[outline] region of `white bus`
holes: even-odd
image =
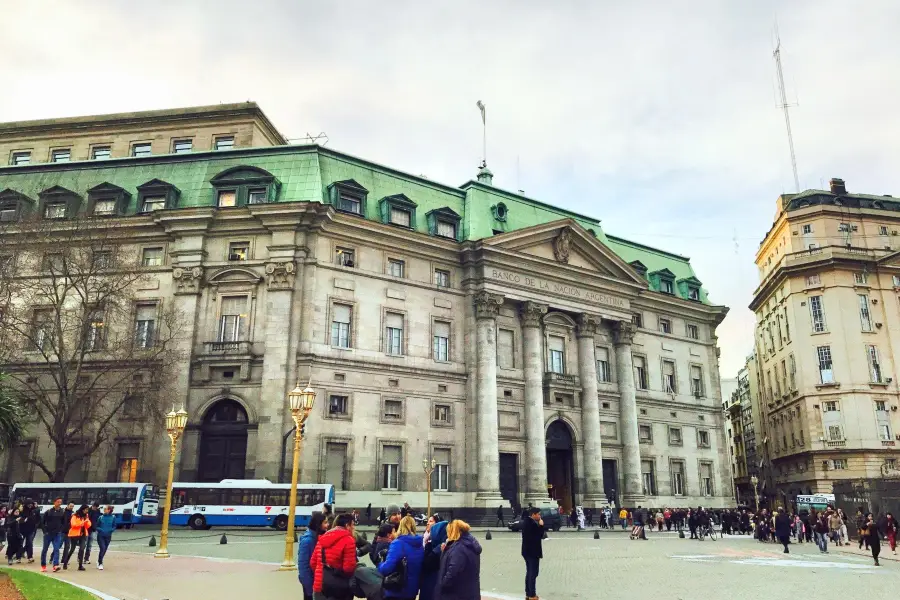
[[[102,507],[113,506],[117,524],[128,526],[141,523],[153,523],[157,521],[159,502],[157,486],[147,483],[16,483],[12,489],[11,498],[12,502],[23,502],[28,498],[40,506],[42,512],[51,507],[56,498],[62,498],[63,504],[74,503],[77,508],[84,504],[89,506],[96,502]]]
[[[170,521],[172,525],[189,526],[194,529],[207,529],[213,526],[268,526],[280,530],[287,529],[290,488],[290,484],[275,484],[267,480],[226,480],[216,483],[194,483],[174,482],[173,487]],[[298,484],[295,526],[306,526],[313,511],[323,511],[325,503],[334,504],[334,487],[329,484]]]

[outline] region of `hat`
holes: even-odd
[[[398,514],[401,512],[400,507],[396,504],[390,504],[387,508],[386,512],[388,516],[395,515],[393,514]]]

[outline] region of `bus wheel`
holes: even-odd
[[[274,525],[275,529],[279,531],[286,531],[288,524],[288,519],[286,515],[281,515],[275,519]]]
[[[205,518],[201,514],[196,514],[191,517],[189,523],[190,527],[195,530],[202,530],[207,529]]]

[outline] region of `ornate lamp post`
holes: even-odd
[[[427,481],[427,510],[426,517],[430,517],[432,513],[431,512],[431,477],[436,467],[435,459],[431,459],[430,466],[427,459],[423,459],[422,463],[424,472],[425,472]]]
[[[295,424],[295,432],[293,453],[292,474],[288,520],[285,542],[285,552],[284,559],[279,570],[296,570],[294,559],[294,540],[298,477],[299,466],[304,425],[314,404],[316,392],[308,385],[305,389],[301,389],[298,383],[288,396],[291,415]]]
[[[755,510],[758,511],[759,509],[759,502],[758,485],[759,481],[757,476],[753,475],[750,479],[751,483],[754,488],[755,506]]]
[[[171,441],[169,467],[164,511],[159,550],[153,555],[157,558],[169,558],[167,547],[172,491],[174,475],[174,470],[177,448],[177,443],[185,428],[188,420],[188,414],[183,408],[175,413],[174,406],[172,411],[165,416],[166,429]]]

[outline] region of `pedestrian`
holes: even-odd
[[[816,542],[821,553],[827,553],[827,546],[828,524],[824,515],[820,515],[815,521],[813,528],[814,528]]]
[[[443,548],[435,593],[434,600],[480,600],[481,596],[480,585],[480,557],[482,549],[479,543],[470,533],[470,526],[466,522],[459,520],[452,520],[447,527],[447,541],[443,544]],[[420,600],[424,600],[420,595]]]
[[[353,595],[349,588],[349,579],[355,570],[357,562],[353,520],[352,514],[342,513],[335,518],[333,527],[328,531],[320,536],[310,559],[310,567],[314,575],[314,600],[351,600]],[[325,563],[332,570],[339,572],[346,578],[347,584],[346,588],[339,590],[330,590],[331,594],[323,593],[323,578]]]
[[[52,507],[43,514],[41,520],[41,525],[43,536],[41,558],[41,572],[47,572],[47,556],[48,550],[52,545],[51,561],[54,572],[60,571],[60,550],[63,543],[63,537],[67,529],[66,512],[62,507],[62,498],[56,498]]]
[[[392,526],[395,532],[396,532],[399,526],[400,521],[403,517],[402,510],[399,506],[395,504],[390,504],[387,509],[387,520]]]
[[[536,582],[539,575],[540,561],[543,557],[542,552],[542,540],[544,533],[544,523],[541,517],[539,508],[533,507],[530,511],[529,517],[522,522],[521,534],[522,538],[521,554],[525,562],[526,568],[525,586],[526,600],[532,600],[537,599]]]
[[[892,553],[896,554],[896,540],[898,529],[898,525],[892,514],[891,512],[886,513],[885,526],[885,531]]]
[[[382,524],[386,522],[387,518],[386,511],[384,507],[383,507],[380,513],[379,518],[379,524]]]
[[[856,517],[856,524],[857,530],[859,537],[859,549],[862,549],[864,542],[866,545],[866,550],[868,550],[868,541],[866,533],[866,519],[864,514],[863,516],[862,510],[858,509]]]
[[[78,571],[85,571],[84,564],[84,557],[87,537],[91,526],[91,523],[88,517],[88,505],[83,505],[71,516],[67,538],[69,539],[69,549],[63,561],[63,569],[67,570],[69,562],[77,547],[78,553]]]
[[[88,511],[88,518],[92,525],[88,531],[88,535],[86,541],[85,557],[84,562],[86,564],[90,564],[90,558],[94,537],[95,539],[95,527],[102,513],[99,507],[99,502],[94,501]]]
[[[104,512],[99,516],[96,524],[92,524],[92,529],[96,530],[96,535],[98,547],[98,569],[102,571],[104,568],[103,561],[111,542],[112,535],[116,528],[116,519],[113,506],[107,506]]]
[[[843,523],[838,512],[836,511],[831,511],[828,515],[829,533],[830,531],[831,539],[836,543],[837,547],[842,545],[841,538],[841,528],[843,527]]]
[[[31,499],[26,499],[21,515],[22,522],[21,527],[21,533],[23,537],[23,544],[19,555],[19,559],[27,557],[27,563],[34,563],[34,557],[33,542],[37,532],[40,522],[40,515],[39,508]]]
[[[867,540],[867,544],[871,551],[874,561],[875,566],[880,566],[879,560],[880,548],[880,534],[877,526],[871,513],[868,513],[866,517],[865,532]]]
[[[401,520],[396,537],[390,544],[384,561],[378,566],[378,570],[381,575],[387,577],[402,567],[400,562],[405,561],[405,584],[399,589],[385,589],[385,598],[395,598],[399,600],[415,600],[418,595],[422,565],[424,557],[424,542],[423,537],[417,534],[415,519],[409,514]]]
[[[6,552],[8,565],[12,565],[14,561],[21,564],[21,551],[23,543],[23,538],[21,532],[22,521],[20,509],[15,508],[12,513],[7,515],[5,528],[7,541]]]
[[[628,511],[623,507],[619,512],[619,518],[621,525],[622,530],[625,530],[627,526]]]
[[[586,519],[585,515],[584,510],[581,506],[577,506],[575,510],[576,510],[576,520],[579,532],[586,528]]]
[[[379,566],[386,556],[388,548],[394,537],[394,531],[393,526],[389,523],[384,523],[378,530],[370,552],[370,559],[375,567]]]
[[[505,526],[504,522],[503,507],[504,506],[500,505],[497,510],[497,526],[501,527]]]
[[[372,506],[371,502],[367,505],[366,512],[366,517],[367,523],[370,523],[372,519]]]
[[[849,545],[848,519],[846,514],[843,509],[838,509],[838,512],[841,518],[842,523],[841,532],[840,530],[842,544]]]
[[[420,585],[419,600],[434,600],[437,596],[437,587],[442,558],[443,546],[447,539],[447,530],[449,523],[440,519],[436,514],[425,535],[423,560]]]
[[[790,541],[791,533],[791,520],[784,508],[779,507],[775,520],[774,528],[777,539],[784,547],[783,553],[789,553],[788,545]]]
[[[5,546],[6,538],[5,528],[6,524],[7,516],[7,510],[6,506],[0,506],[0,552],[2,552]]]
[[[663,512],[657,509],[656,516],[656,522],[658,531],[662,531],[665,523],[665,520]]]
[[[692,510],[689,510],[687,519],[690,532],[690,539],[698,539],[697,535],[698,521],[698,513]]]
[[[357,527],[359,526],[359,510],[357,509],[353,509],[351,514],[352,514],[354,522],[354,526]]]
[[[316,547],[319,537],[327,531],[327,522],[324,513],[320,511],[312,511],[305,535],[300,538],[297,561],[298,569],[298,577],[303,589],[304,600],[313,600],[314,574],[310,565],[310,559]]]

